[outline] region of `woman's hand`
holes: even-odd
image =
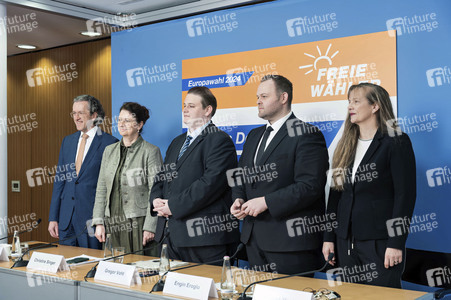
[[[325,261],[327,261],[330,253],[334,253],[334,243],[332,242],[324,242],[323,245],[322,252],[324,256]],[[330,265],[334,266],[336,261],[336,259],[335,254],[333,258],[329,263]]]
[[[95,237],[97,238],[99,242],[105,242],[105,229],[104,225],[96,225],[95,233]]]
[[[147,231],[143,231],[143,245],[144,247],[147,243],[152,241],[153,239],[154,241],[155,234],[151,232]]]

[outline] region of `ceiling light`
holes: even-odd
[[[19,44],[15,46],[21,49],[32,50],[37,48],[37,47],[33,45]]]
[[[84,31],[80,32],[80,34],[86,36],[90,37],[94,37],[101,36],[102,34],[102,33],[91,31]]]

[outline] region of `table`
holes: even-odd
[[[110,300],[137,299],[181,299],[160,292],[148,294],[160,276],[143,277],[143,284],[129,287],[94,281],[94,279],[89,279],[85,282],[84,277],[94,264],[88,264],[71,267],[71,271],[59,272],[55,274],[43,275],[38,272],[29,272],[25,267],[9,269],[13,262],[0,262],[0,290],[2,299],[31,299],[60,300],[63,294],[65,300],[75,300],[106,299]],[[321,288],[332,289],[341,295],[342,299],[378,300],[383,299],[415,299],[425,294],[424,292],[380,287],[349,283],[345,283],[331,288],[327,280],[301,277],[293,277],[266,283],[267,285],[298,290],[302,290],[307,287],[317,290]],[[98,250],[66,246],[59,246],[55,248],[40,249],[36,251],[62,255],[67,258],[83,254],[98,257],[103,257],[103,250]],[[221,267],[206,265],[180,270],[180,273],[213,278],[215,282],[220,282],[221,272]],[[129,255],[124,257],[124,264],[140,260],[148,260],[152,257],[137,255]],[[278,274],[264,273],[258,272],[253,274],[257,280],[266,278],[282,276]]]

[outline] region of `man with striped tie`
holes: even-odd
[[[169,146],[161,172],[156,175],[150,198],[153,214],[159,216],[155,237],[156,242],[160,242],[166,232],[170,232],[166,241],[170,258],[193,262],[208,262],[220,259],[224,256],[232,254],[239,239],[238,220],[231,215],[228,209],[232,203],[231,190],[227,183],[226,171],[237,167],[236,151],[230,136],[215,126],[211,120],[215,113],[217,105],[216,98],[207,87],[194,87],[189,90],[184,101],[183,121],[188,128],[187,132],[176,137]],[[175,166],[175,172],[166,166]],[[160,182],[158,178],[166,178]]]

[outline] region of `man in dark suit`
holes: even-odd
[[[187,133],[181,134],[173,140],[168,149],[161,172],[156,175],[150,198],[154,215],[158,214],[158,218],[155,239],[159,243],[168,230],[170,233],[166,241],[170,258],[193,262],[209,262],[222,259],[226,255],[230,255],[239,239],[239,222],[229,212],[229,208],[232,203],[231,190],[227,183],[226,170],[237,167],[236,149],[229,135],[217,128],[211,121],[217,106],[216,98],[207,87],[195,87],[189,90],[184,101],[183,121],[188,127]],[[168,178],[165,173],[172,174]],[[163,177],[167,180],[157,180]],[[174,166],[175,171],[170,166]]]
[[[231,208],[231,213],[236,217],[244,220],[241,236],[241,241],[246,244],[247,253],[251,267],[263,271],[276,271],[280,273],[291,274],[313,270],[321,264],[322,233],[320,228],[325,212],[325,194],[326,172],[328,168],[328,155],[325,140],[322,133],[315,127],[300,120],[291,112],[292,83],[281,75],[267,75],[262,79],[257,91],[258,117],[268,121],[267,125],[254,129],[248,134],[239,163],[240,180],[236,181],[233,190],[234,203]],[[237,170],[231,177],[237,177]]]
[[[92,216],[99,171],[103,153],[106,146],[119,141],[114,137],[102,131],[96,125],[103,120],[105,113],[99,100],[89,95],[81,95],[74,99],[71,115],[78,131],[72,135],[66,136],[63,140],[60,151],[57,170],[55,177],[49,216],[49,225],[48,229],[52,237],[61,239],[61,244],[89,248],[100,249],[101,245],[95,237],[89,235],[85,227]],[[77,238],[70,239],[71,235]]]

